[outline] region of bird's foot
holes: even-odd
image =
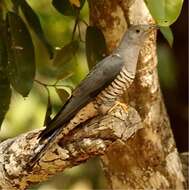
[[[128,106],[124,103],[118,101],[117,100],[112,108],[109,108],[111,109],[107,112],[110,113],[114,110],[119,106],[122,107],[122,108],[127,114],[128,110]]]

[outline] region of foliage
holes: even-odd
[[[1,32],[0,39],[0,93],[0,126],[2,122],[7,111],[9,107],[11,94],[10,85],[7,74],[6,69],[7,57],[7,53],[4,40],[2,37],[3,35]]]
[[[69,0],[71,1],[65,0],[53,0],[52,3],[55,8],[61,13],[66,16],[76,16],[78,15],[80,10],[81,10],[85,2],[85,0],[74,1],[72,0],[73,1]]]
[[[177,19],[181,11],[182,6],[183,2],[183,0],[160,0],[156,1],[152,0],[145,0],[146,3],[148,7],[150,12],[155,20],[159,26],[163,26],[167,27],[174,23]]]
[[[173,35],[171,30],[169,26],[175,22],[180,14],[183,3],[183,0],[160,0],[156,1],[152,0],[145,0],[145,2],[151,14],[156,22],[160,27],[160,30],[165,38],[166,38],[170,46],[172,46],[173,42]]]
[[[7,62],[8,69],[7,69],[10,82],[14,89],[25,97],[26,96],[27,96],[30,91],[31,90],[35,74],[34,49],[32,40],[28,30],[27,29],[25,24],[22,20],[20,16],[13,12],[9,12],[8,11],[6,20],[7,26],[7,40],[8,64]]]
[[[98,28],[93,26],[88,26],[86,32],[86,55],[89,66],[90,69],[105,56],[107,52],[106,47],[105,39],[102,33]]]
[[[171,27],[160,27],[160,30],[163,35],[168,42],[171,47],[172,47],[174,38],[173,39],[173,34],[171,29],[169,28]]]
[[[48,42],[45,36],[43,31],[38,17],[31,7],[28,5],[27,1],[23,0],[25,1],[20,1],[20,6],[23,13],[30,26],[34,31],[39,38],[42,42],[46,48],[49,54],[50,58],[54,57],[53,56],[53,50],[51,46]]]

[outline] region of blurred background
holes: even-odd
[[[179,152],[188,151],[188,1],[184,1],[184,5],[180,16],[176,22],[171,26],[174,36],[174,43],[172,49],[168,44],[161,34],[158,32],[158,58],[159,62],[158,67],[160,81],[164,98],[168,113],[170,117],[171,124]],[[10,109],[6,116],[6,120],[4,121],[0,135],[0,139],[4,139],[15,136],[21,133],[43,126],[47,105],[47,92],[44,86],[36,82],[35,82],[32,90],[28,97],[23,100],[23,97],[15,92],[11,100]],[[31,189],[42,190],[55,190],[62,189],[81,190],[102,189],[106,187],[104,178],[100,168],[100,163],[98,159],[94,159],[82,165],[75,167],[64,172],[64,174],[60,174],[54,177],[47,182],[31,188]],[[30,0],[28,2],[38,15],[44,31],[49,43],[56,47],[57,51],[71,41],[74,24],[74,18],[64,16],[55,10],[55,9],[51,4],[51,0],[42,0],[38,1]],[[71,67],[74,73],[69,73],[69,77],[65,78],[61,84],[71,87],[65,90],[70,94],[70,88],[74,88],[85,75],[88,71],[88,67],[85,56],[84,42],[80,42],[78,50],[69,63],[63,66],[65,70]],[[35,47],[37,70],[36,79],[47,84],[54,84],[53,74],[50,69],[52,62],[48,57],[47,53],[40,41],[34,33],[32,33],[33,40]],[[54,113],[58,111],[62,104],[61,100],[57,94],[55,88],[52,86],[49,87],[51,100],[53,105]],[[81,12],[81,17],[88,23],[88,8],[86,3]],[[81,37],[84,41],[84,32],[86,28],[86,24],[81,24]],[[68,96],[66,93],[65,98]]]

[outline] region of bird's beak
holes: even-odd
[[[156,29],[157,31],[160,27],[158,25],[152,24],[151,26],[150,24],[149,30],[151,31]]]
[[[152,25],[148,25],[148,27],[145,32],[144,34],[147,38],[151,32],[156,30],[159,29],[159,26],[158,26],[154,24],[150,24]]]
[[[150,24],[152,25],[149,25],[148,29],[147,27],[146,33],[147,35],[153,31],[156,30],[160,29],[159,28],[159,26],[154,24]]]

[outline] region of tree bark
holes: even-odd
[[[120,141],[116,141],[109,147],[107,153],[101,157],[103,165],[110,187],[114,189],[183,189],[184,178],[182,172],[182,167],[175,144],[169,121],[164,104],[159,84],[157,72],[156,38],[156,34],[154,31],[149,37],[141,51],[138,63],[137,74],[134,83],[124,98],[126,104],[128,104],[135,108],[141,117],[143,128],[138,131],[136,135],[125,143]],[[110,52],[115,48],[128,25],[133,24],[149,24],[154,22],[143,0],[102,0],[90,0],[90,18],[91,24],[100,28],[104,33]]]
[[[30,132],[5,141],[0,144],[0,189],[6,190],[9,189],[13,190],[16,189],[23,190],[32,185],[47,180],[51,176],[63,171],[68,168],[78,165],[86,161],[92,157],[104,154],[108,146],[110,146],[115,140],[119,139],[125,142],[139,129],[142,127],[140,118],[137,112],[130,106],[127,113],[121,107],[117,106],[118,107],[105,116],[95,118],[84,126],[80,126],[67,135],[62,137],[56,137],[60,140],[54,142],[49,148],[41,159],[37,163],[34,167],[30,167],[30,163],[33,158],[40,150],[44,146],[39,143],[38,135],[41,134],[39,130]]]
[[[169,120],[164,105],[159,85],[156,66],[157,65],[156,48],[156,33],[154,32],[150,36],[142,50],[139,58],[136,78],[128,93],[124,95],[123,99],[128,106],[128,112],[125,112],[119,105],[107,115],[101,117],[97,117],[86,123],[75,128],[72,132],[65,136],[61,137],[57,137],[41,159],[37,163],[33,168],[28,165],[32,159],[40,150],[44,146],[38,141],[39,130],[33,131],[5,141],[0,144],[0,189],[18,189],[23,190],[31,185],[45,180],[49,177],[81,163],[84,162],[92,157],[101,155],[104,169],[111,188],[118,189],[183,189],[184,178],[182,172],[182,168],[170,127]],[[109,53],[117,46],[122,35],[130,24],[146,24],[154,22],[145,6],[143,0],[89,0],[90,14],[90,23],[100,28],[104,33],[108,47]]]

